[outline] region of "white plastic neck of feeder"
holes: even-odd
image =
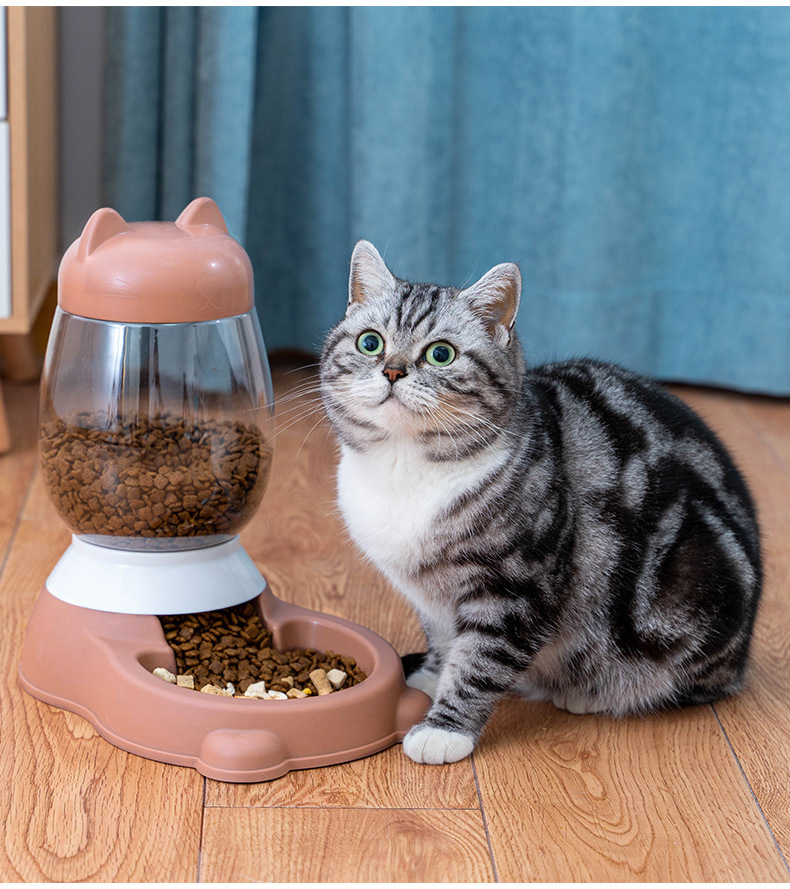
[[[47,579],[46,587],[52,595],[70,604],[112,613],[157,615],[194,613],[230,607],[248,601],[261,593],[267,583],[236,537],[216,546],[180,552],[138,552],[115,549],[92,544],[73,534],[72,542]]]

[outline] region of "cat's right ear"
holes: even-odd
[[[494,267],[472,286],[458,294],[467,300],[475,312],[483,321],[490,334],[502,345],[506,345],[510,340],[520,301],[522,284],[520,271],[516,263],[504,263]]]
[[[396,281],[376,249],[371,243],[365,240],[360,240],[356,245],[352,254],[349,286],[348,309],[363,303],[370,298],[383,294],[388,295],[395,291]]]

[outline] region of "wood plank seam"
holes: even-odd
[[[268,811],[297,809],[301,811],[317,810],[322,811],[328,810],[335,811],[379,811],[396,812],[400,811],[417,812],[479,812],[485,817],[481,806],[468,807],[448,806],[360,806],[338,805],[272,805],[251,807],[247,805],[213,805],[209,804],[204,806],[204,810],[221,810],[226,811],[235,810],[264,809]]]
[[[790,467],[782,456],[776,449],[770,438],[754,420],[741,402],[736,402],[735,406],[738,414],[768,453],[773,461],[783,474],[790,476]],[[715,705],[711,705],[722,732],[730,748],[757,807],[769,833],[775,845],[780,858],[785,868],[790,876],[790,865],[774,832],[770,822],[746,774],[741,762],[732,745],[725,729],[719,718]]]
[[[726,730],[719,717],[715,704],[711,704],[710,706],[716,721],[737,766],[761,817],[772,840],[781,861],[790,878],[790,867],[781,847],[759,800],[746,774],[739,757],[736,752],[731,742]]]
[[[196,867],[196,883],[202,883],[202,870],[204,846],[205,826],[206,811],[209,807],[206,805],[208,780],[204,776],[203,781],[201,807],[197,858]]]
[[[742,403],[735,402],[735,407],[737,412],[743,419],[745,423],[752,431],[756,437],[770,455],[772,459],[779,469],[786,475],[790,475],[790,468],[782,456],[777,451],[769,437],[764,434],[762,429],[757,425],[744,407]]]
[[[470,756],[475,787],[477,795],[484,828],[486,841],[490,858],[494,880],[495,884],[500,882],[488,824],[488,820],[483,801],[476,764],[474,753]]]
[[[21,524],[36,478],[38,468],[34,467],[30,475],[23,499],[18,510],[13,529],[9,538],[6,549],[0,560],[0,580],[1,582]]]

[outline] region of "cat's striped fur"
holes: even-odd
[[[352,538],[416,609],[426,633],[429,650],[409,681],[435,698],[427,718],[405,738],[404,749],[414,760],[448,762],[470,753],[498,698],[513,690],[576,712],[605,712],[621,716],[661,707],[710,701],[741,689],[761,583],[760,547],[755,512],[745,483],[718,439],[689,408],[655,384],[615,366],[582,360],[528,369],[512,327],[521,293],[517,266],[500,265],[468,290],[411,284],[392,277],[373,246],[361,241],[353,255],[348,314],[327,337],[321,370],[322,398],[341,442],[338,498]],[[439,368],[428,363],[426,348],[453,346],[455,358]],[[383,350],[372,356],[359,349],[379,344],[375,338],[359,342],[365,331],[380,337]]]

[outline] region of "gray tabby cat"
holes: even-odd
[[[754,507],[745,483],[720,442],[687,406],[649,381],[611,365],[581,360],[528,369],[513,328],[521,292],[520,270],[513,264],[498,265],[467,290],[409,283],[394,277],[372,245],[362,240],[353,252],[347,315],[327,336],[321,363],[321,395],[342,447],[337,481],[340,507],[354,541],[417,610],[429,648],[407,681],[434,698],[428,714],[404,739],[404,751],[416,762],[452,762],[470,754],[498,699],[513,691],[577,713],[634,714],[658,708],[708,702],[741,689],[761,583],[760,545]]]

